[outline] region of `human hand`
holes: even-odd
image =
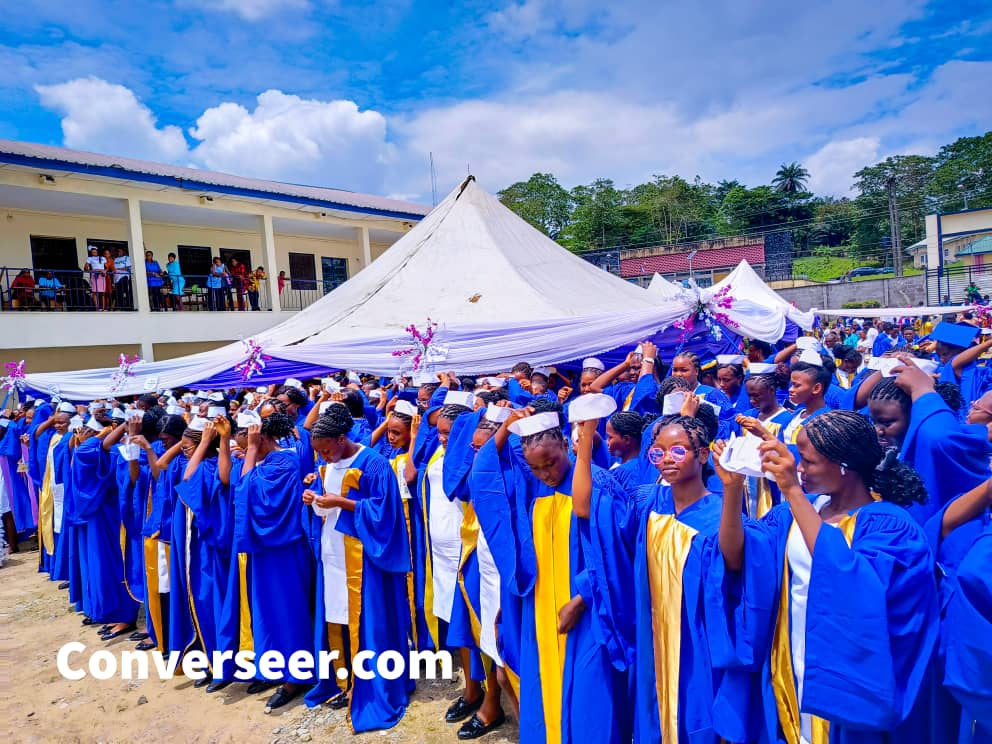
[[[576,595],[560,609],[559,613],[558,634],[566,634],[572,630],[579,622],[585,610],[586,605],[581,595]]]
[[[783,494],[791,488],[801,488],[799,481],[795,459],[785,444],[775,439],[762,442],[759,446],[759,452],[762,456],[762,470],[767,472],[772,476]]]

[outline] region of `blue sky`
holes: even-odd
[[[428,156],[433,152],[442,192],[455,185],[469,167],[490,191],[539,171],[551,171],[566,187],[608,176],[623,187],[663,174],[767,183],[780,163],[799,159],[811,171],[814,190],[843,195],[858,167],[896,153],[930,153],[958,136],[980,134],[992,127],[992,3],[910,0],[835,0],[831,3],[639,2],[519,0],[449,3],[394,0],[358,4],[339,0],[77,0],[67,3],[22,0],[4,17],[0,62],[0,136],[283,180],[380,193],[429,202]]]

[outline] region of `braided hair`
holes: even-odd
[[[884,377],[877,383],[868,396],[869,403],[873,401],[892,401],[897,403],[904,414],[908,418],[910,414],[912,402],[910,396],[897,385],[895,377]]]
[[[964,400],[960,388],[957,384],[946,382],[939,382],[935,384],[935,392],[943,399],[945,403],[954,413],[959,413],[964,404]]]
[[[633,411],[620,411],[615,413],[610,417],[609,422],[610,426],[621,436],[626,436],[639,442],[642,437],[642,432],[644,428],[644,417]]]
[[[295,426],[295,422],[289,415],[282,413],[274,413],[262,419],[261,428],[261,434],[275,441],[279,441],[293,436]]]
[[[811,374],[814,380],[814,385],[817,381],[822,385],[824,394],[833,380],[836,369],[834,361],[828,356],[821,354],[821,365],[817,365],[799,361],[792,365],[791,371]]]
[[[678,415],[662,416],[654,422],[652,442],[663,429],[672,426],[677,426],[685,432],[694,451],[709,450],[718,425],[716,415],[710,407],[703,405],[694,417]],[[702,468],[701,475],[704,482],[714,473],[711,463],[707,461]],[[704,410],[711,414],[713,419],[713,426],[708,425],[705,418]]]
[[[880,444],[874,427],[866,417],[854,411],[839,409],[811,418],[805,425],[803,430],[816,451],[831,461],[858,474],[869,489],[878,493],[882,499],[903,506],[926,502],[928,496],[923,482],[916,470],[898,459],[898,449],[890,448],[887,452]]]
[[[354,425],[354,419],[346,406],[332,405],[325,412],[317,418],[311,430],[311,439],[336,439],[349,434]]]
[[[748,349],[756,349],[761,354],[763,359],[773,356],[775,352],[773,346],[766,342],[755,339],[750,339],[748,342]]]
[[[540,397],[532,400],[529,405],[536,413],[553,412],[558,413],[559,423],[559,428],[563,428],[565,420],[563,413],[563,406],[557,399],[553,400],[546,397]]]
[[[443,406],[440,410],[439,417],[448,420],[453,421],[461,415],[471,412],[471,409],[465,406],[457,404],[449,404]]]
[[[565,438],[562,429],[558,427],[554,427],[528,436],[521,437],[521,444],[522,450],[527,450],[544,442],[549,442],[559,444],[565,444]]]

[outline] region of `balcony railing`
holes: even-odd
[[[89,271],[14,267],[0,267],[0,311],[47,312],[135,311],[137,307],[133,277],[129,274],[99,275]],[[278,278],[242,282],[231,276],[230,283],[222,279],[218,288],[209,285],[219,283],[206,275],[183,274],[181,278],[163,275],[161,287],[146,287],[152,311],[267,311],[272,309],[270,294],[278,285]],[[285,278],[279,294],[282,311],[298,311],[319,300],[337,285],[320,280]]]

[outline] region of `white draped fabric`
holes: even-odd
[[[975,306],[970,305],[966,306],[923,306],[896,308],[850,308],[842,309],[814,309],[809,312],[815,315],[839,316],[857,318],[893,318],[950,315],[974,310]]]

